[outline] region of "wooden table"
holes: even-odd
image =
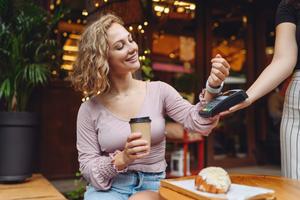
[[[40,174],[34,174],[32,177],[25,182],[21,183],[11,184],[0,184],[0,200],[31,200],[35,199],[44,200],[66,200],[66,198],[60,193],[56,189],[51,183]]]
[[[263,187],[274,190],[276,199],[281,200],[293,200],[300,199],[300,181],[293,180],[281,177],[271,176],[255,175],[233,174],[235,175],[230,175],[232,182],[238,184],[242,184],[252,186]],[[171,200],[194,200],[193,198],[186,196],[183,195],[173,190],[163,187],[161,187],[159,191],[160,195],[162,199]]]

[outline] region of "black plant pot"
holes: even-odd
[[[37,114],[28,112],[0,112],[0,182],[21,182],[28,178],[32,176],[34,154],[36,133],[38,125],[38,119]]]

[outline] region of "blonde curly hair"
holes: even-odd
[[[72,73],[70,77],[72,84],[75,89],[79,91],[84,92],[85,95],[90,96],[102,93],[108,90],[110,86],[108,76],[109,71],[108,56],[108,48],[107,31],[113,23],[117,23],[123,25],[125,24],[120,18],[113,14],[105,14],[86,28],[81,37],[79,44],[79,50],[77,58],[73,66],[74,71]]]

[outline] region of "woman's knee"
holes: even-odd
[[[159,199],[159,194],[158,192],[150,191],[141,191],[143,192],[138,192],[133,195],[128,199],[131,200],[159,200],[160,198]]]

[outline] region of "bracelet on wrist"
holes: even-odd
[[[214,94],[219,94],[222,90],[224,83],[223,81],[220,86],[218,88],[214,88],[210,86],[208,81],[206,81],[206,89],[209,93]]]
[[[115,152],[110,154],[109,156],[110,156],[112,160],[111,159],[111,163],[113,167],[116,171],[118,173],[122,173],[127,172],[128,168],[128,166],[127,166],[124,168],[120,170],[115,164],[115,158],[117,154],[121,153],[121,151],[117,150]]]

